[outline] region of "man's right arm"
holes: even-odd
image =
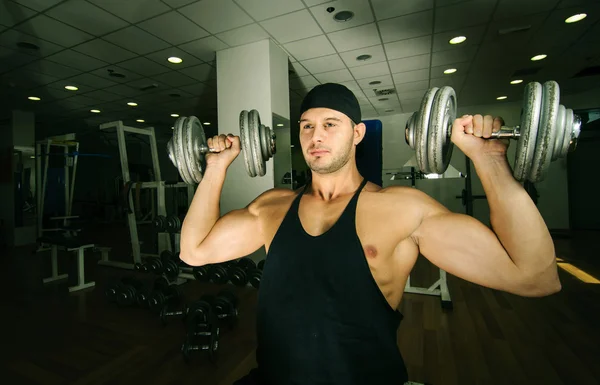
[[[222,262],[245,256],[259,249],[263,244],[263,237],[258,235],[259,229],[258,213],[256,209],[257,201],[252,202],[248,207],[232,211],[220,218],[220,198],[226,174],[226,167],[208,167],[197,189],[182,226],[180,245],[180,259],[189,265],[196,266]]]

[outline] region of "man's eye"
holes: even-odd
[[[311,125],[309,124],[307,124],[303,126],[303,129],[307,129],[311,128]]]
[[[326,123],[326,126],[329,127],[333,127],[336,125],[333,123]]]

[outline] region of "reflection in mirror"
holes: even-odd
[[[36,223],[35,186],[35,150],[33,146],[15,146],[13,149],[13,166],[15,203],[14,210],[15,227],[19,227],[34,226]]]
[[[273,129],[276,136],[276,152],[274,156],[274,187],[276,188],[295,189],[297,184],[293,177],[292,164],[290,125],[289,119],[284,118],[276,114],[273,114]]]

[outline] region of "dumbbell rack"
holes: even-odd
[[[168,184],[162,180],[155,134],[154,127],[140,128],[125,126],[122,121],[115,121],[106,123],[100,125],[100,130],[111,132],[116,132],[119,150],[122,174],[123,184],[131,183],[127,151],[125,132],[140,135],[148,136],[152,158],[154,181],[146,182],[140,182],[135,184],[135,188],[156,189],[157,197],[157,211],[154,215],[161,215],[166,216],[165,191],[166,188],[187,188],[188,204],[190,206],[194,191],[194,186],[183,183]],[[134,263],[142,263],[142,256],[147,256],[158,257],[162,251],[166,250],[174,252],[179,243],[178,234],[176,234],[175,242],[171,242],[170,233],[162,232],[158,234],[158,249],[156,254],[141,253],[138,232],[138,222],[134,213],[132,209],[127,214],[132,249],[133,263],[127,263],[110,261],[107,256],[103,257],[98,264],[129,269],[134,269]],[[133,207],[133,199],[132,194],[128,194],[127,203],[129,207]]]

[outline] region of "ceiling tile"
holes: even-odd
[[[350,80],[352,81],[340,82],[338,83],[342,85],[343,85],[353,92],[358,91],[362,92],[362,91],[359,85],[356,80]]]
[[[104,39],[131,51],[135,52],[139,54],[144,54],[165,48],[169,45],[162,40],[153,36],[139,28],[134,26],[132,26],[104,36]]]
[[[146,57],[152,60],[158,64],[163,65],[169,70],[178,70],[200,64],[203,62],[190,54],[176,47],[172,47],[146,55]],[[178,64],[170,63],[167,59],[170,57],[178,57],[184,61]]]
[[[420,105],[422,100],[422,98],[415,98],[413,99],[400,99],[402,107],[405,112],[411,113],[420,109]]]
[[[88,92],[83,95],[85,95],[95,99],[102,102],[115,101],[122,99],[123,97],[122,95],[118,95],[113,93],[102,90],[96,90],[94,91]]]
[[[392,73],[404,72],[413,70],[429,68],[431,58],[429,54],[424,54],[426,55],[421,55],[398,59],[390,60],[389,63]]]
[[[213,91],[210,87],[205,84],[201,83],[196,83],[191,85],[179,87],[179,89],[180,89],[194,96],[200,96],[207,93],[212,93]]]
[[[460,28],[460,29],[435,34],[433,40],[433,52],[463,48],[467,46],[476,45],[480,44],[483,39],[486,28],[486,25],[479,25],[477,26]],[[450,39],[459,36],[463,36],[468,39],[462,43],[455,45],[449,43]]]
[[[353,76],[348,69],[343,69],[339,70],[333,71],[317,74],[316,73],[315,78],[322,83],[340,83],[353,80]]]
[[[596,3],[597,5],[597,0],[562,0],[558,6],[559,9],[562,8],[572,7],[573,6],[588,5]]]
[[[324,32],[329,33],[374,22],[374,17],[368,0],[338,0],[310,8],[310,11],[319,24],[322,28]],[[349,20],[345,22],[339,22],[334,19],[334,15],[340,11],[350,11],[354,13],[354,16]],[[326,10],[330,7],[334,7],[335,11],[331,13]]]
[[[319,36],[314,37],[290,43],[284,45],[285,49],[298,60],[303,60],[334,54],[336,51],[324,34]]]
[[[12,0],[15,2],[25,6],[34,10],[40,12],[59,3],[64,0]]]
[[[23,54],[11,49],[3,47],[0,47],[0,72],[8,71],[12,69],[19,68],[37,59],[33,56]]]
[[[116,63],[136,56],[137,55],[102,39],[95,39],[72,48],[74,50],[80,52],[92,57],[103,60],[109,63]]]
[[[312,88],[317,85],[320,84],[318,80],[314,77],[312,75],[308,75],[306,76],[290,79],[290,89],[295,90],[304,89],[308,89]]]
[[[93,36],[44,15],[39,15],[17,26],[16,29],[34,36],[44,36],[44,39],[65,47],[68,47],[82,43],[93,38]]]
[[[49,10],[45,13],[51,17],[91,34],[96,35],[102,35],[124,27],[129,24],[125,21],[87,2],[78,0],[68,0]]]
[[[422,37],[384,44],[385,49],[387,54],[388,60],[420,55],[429,53],[431,48],[431,36]]]
[[[398,93],[411,92],[409,91],[427,90],[429,87],[429,81],[427,80],[423,80],[419,81],[403,83],[396,83],[396,88]]]
[[[180,45],[178,47],[187,52],[204,61],[209,62],[214,60],[216,55],[215,54],[216,51],[228,48],[229,46],[220,40],[213,36],[208,37],[204,38],[194,41]]]
[[[376,117],[379,116],[377,111],[373,108],[363,108],[361,107],[363,119],[366,118]]]
[[[64,49],[64,48],[60,46],[16,30],[10,29],[1,34],[0,35],[0,45],[13,49],[24,54],[28,54],[33,56],[42,57],[50,55]],[[18,48],[16,44],[20,42],[32,43],[36,45],[40,48],[36,51],[23,48]]]
[[[179,9],[178,11],[211,33],[214,34],[249,24],[253,22],[251,18],[231,0],[202,0]]]
[[[289,68],[288,72],[290,77],[294,77],[305,76],[309,74],[309,73],[300,63],[296,62],[297,63],[289,63]]]
[[[346,67],[338,55],[330,55],[322,57],[307,60],[300,62],[310,73],[314,74],[332,71],[342,69]]]
[[[382,20],[386,19],[419,12],[431,9],[433,8],[433,0],[405,1],[374,0],[371,0],[377,20]]]
[[[395,82],[398,83],[412,82],[421,80],[425,80],[429,79],[429,69],[421,69],[419,70],[409,71],[398,73],[392,75]]]
[[[137,0],[133,1],[113,0],[89,0],[89,1],[119,17],[126,20],[131,23],[136,23],[150,18],[165,12],[170,11],[169,7],[159,0]]]
[[[104,62],[73,50],[65,50],[48,57],[45,59],[61,64],[78,69],[78,70],[87,72],[105,66],[107,63]]]
[[[439,66],[454,63],[460,62],[469,61],[473,59],[478,49],[478,46],[473,45],[471,46],[467,46],[450,50],[435,52],[433,53],[432,62],[432,66]]]
[[[138,24],[139,27],[152,34],[174,45],[196,40],[203,37],[208,36],[208,32],[203,29],[176,11],[173,11],[142,22]]]
[[[431,34],[432,30],[433,15],[433,11],[426,11],[390,19],[384,20],[378,23],[379,25],[381,36],[384,43],[400,40],[403,40]]]
[[[331,0],[303,0],[304,3],[309,7],[324,3],[329,1]]]
[[[170,69],[155,62],[145,57],[138,57],[133,59],[132,59],[119,63],[119,67],[124,68],[128,70],[144,76],[151,76],[166,72],[170,70]]]
[[[416,99],[423,98],[429,88],[429,86],[424,87],[426,88],[416,89],[418,90],[404,91],[400,91],[397,93],[399,100]]]
[[[7,27],[11,27],[16,24],[36,14],[35,11],[24,6],[8,1],[2,1],[0,4],[0,25],[3,25]]]
[[[238,28],[228,31],[220,33],[216,35],[222,41],[231,46],[237,46],[246,44],[270,38],[269,35],[259,24],[254,23],[243,27]]]
[[[40,60],[27,65],[25,68],[33,71],[50,75],[60,79],[62,79],[74,76],[80,73],[80,71],[51,61],[45,60]]]
[[[447,31],[480,24],[489,20],[494,8],[496,4],[496,0],[474,0],[466,2],[462,2],[437,9],[437,14],[443,14],[445,17],[437,17],[435,21],[435,33]]]
[[[22,69],[17,69],[3,74],[2,73],[0,83],[12,84],[16,87],[24,89],[28,89],[33,88],[51,83],[59,80],[58,78],[45,74],[35,72],[30,70]]]
[[[112,82],[119,83],[124,83],[129,82],[136,79],[140,79],[141,75],[127,70],[118,66],[114,65],[110,65],[105,67],[98,69],[92,72],[95,75],[108,80]]]
[[[386,75],[384,76],[380,76],[356,80],[360,86],[362,90],[367,90],[372,92],[373,89],[383,89],[395,86],[394,85],[391,75]],[[376,84],[369,84],[374,83]]]
[[[390,73],[389,68],[387,62],[378,62],[380,63],[375,63],[367,65],[357,67],[353,67],[350,69],[355,78],[357,79],[370,78],[368,77],[387,75]]]
[[[73,96],[73,93],[64,89],[64,88],[47,87],[42,89],[41,88],[34,91],[37,95],[38,93],[42,99],[48,101],[48,102],[52,99],[65,99]],[[48,98],[44,98],[45,95]]]
[[[372,105],[377,109],[381,108],[382,109],[387,109],[396,107],[400,107],[400,103],[396,95],[389,95],[385,96],[369,97],[369,99]]]
[[[178,8],[189,4],[195,2],[199,0],[163,0],[163,2],[174,8]]]
[[[280,43],[286,43],[307,38],[321,34],[322,32],[318,25],[307,10],[299,11],[260,22],[260,24]]]
[[[190,77],[199,81],[204,82],[216,78],[216,68],[208,64],[201,64],[199,65],[181,70],[180,72]]]
[[[67,99],[70,101],[73,101],[83,106],[97,105],[100,104],[100,101],[91,97],[88,96],[90,95],[75,95]]]
[[[237,4],[249,13],[251,17],[258,21],[260,21],[296,11],[305,8],[301,0],[279,0],[275,1],[269,0],[236,0]]]
[[[493,16],[494,20],[498,20],[518,17],[543,12],[547,12],[555,8],[559,0],[529,0],[525,1],[513,0],[501,0],[498,4]]]
[[[367,64],[375,63],[387,60],[385,54],[382,44],[369,47],[361,48],[357,50],[342,52],[340,55],[342,59],[349,68],[354,67],[361,66]],[[360,61],[355,58],[361,55],[369,55],[372,57],[366,61]]]
[[[466,78],[466,76],[450,76],[452,77],[447,77],[441,78],[431,79],[430,83],[430,87],[438,87],[449,86],[453,87],[457,92],[464,82]]]
[[[335,47],[340,52],[354,50],[365,47],[376,45],[381,43],[376,24],[374,23],[327,34]]]
[[[137,89],[124,84],[118,84],[106,88],[103,90],[120,95],[122,95],[125,97],[133,97],[142,93],[144,92]],[[126,102],[123,102],[123,105],[126,106]]]
[[[70,78],[69,80],[74,82],[76,84],[81,84],[88,87],[93,88],[104,88],[112,86],[116,83],[108,79],[104,79],[101,77],[89,73],[85,73]]]
[[[154,76],[153,78],[172,87],[177,87],[184,86],[192,84],[196,82],[196,80],[190,77],[178,72],[169,72]]]

